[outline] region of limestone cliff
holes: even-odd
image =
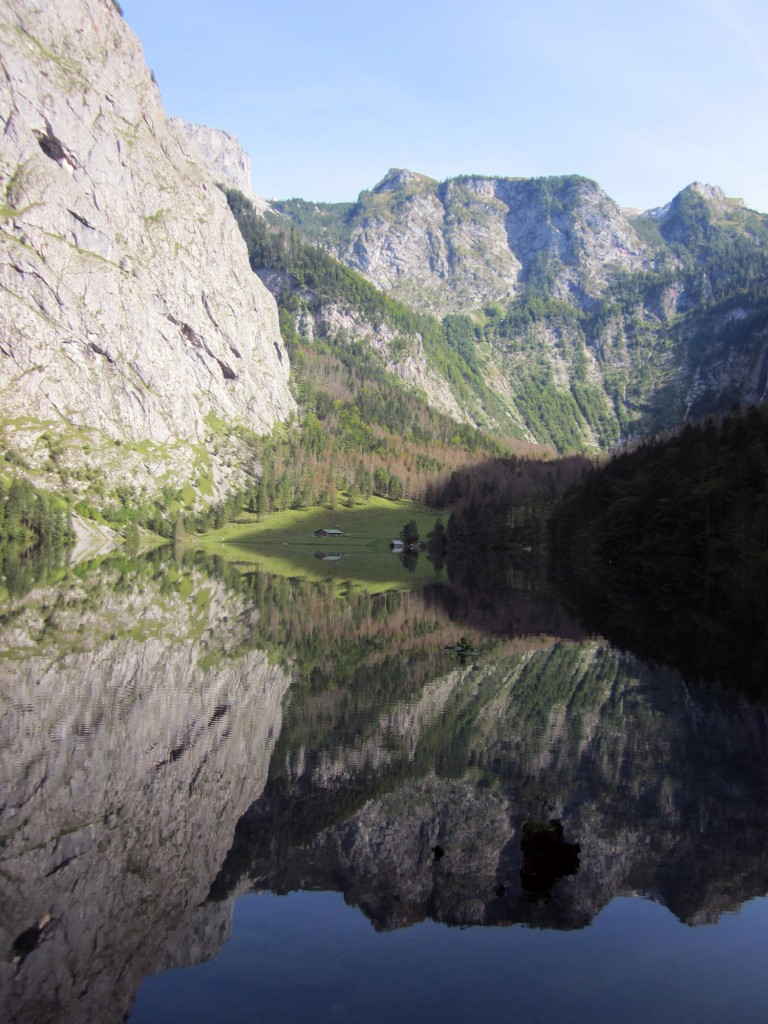
[[[415,334],[406,336],[405,332],[397,330],[385,321],[375,323],[360,309],[340,301],[330,302],[313,289],[305,287],[299,290],[301,311],[296,317],[296,331],[311,344],[320,339],[332,339],[335,347],[353,343],[370,350],[386,370],[401,380],[405,388],[413,390],[424,396],[427,404],[459,422],[472,422],[472,409],[465,400],[463,405],[452,391],[449,381],[431,365],[421,335]],[[289,274],[268,269],[259,269],[259,276],[280,303],[290,302],[295,286]]]
[[[186,156],[176,131],[170,127],[152,76],[145,65],[139,43],[110,0],[53,0],[43,5],[26,0],[10,0],[0,14],[2,70],[0,77],[0,186],[3,190],[0,231],[0,410],[5,424],[5,443],[31,450],[42,431],[61,435],[70,449],[89,444],[91,464],[101,464],[117,479],[121,467],[109,466],[109,441],[176,447],[171,464],[162,465],[125,449],[120,462],[132,480],[151,488],[162,467],[187,480],[196,472],[194,446],[207,440],[206,420],[241,424],[263,433],[295,408],[288,389],[289,360],[282,348],[274,301],[249,268],[246,250],[223,196],[207,174]]]
[[[692,184],[661,209],[639,214],[620,210],[595,182],[575,175],[534,179],[464,176],[440,182],[407,170],[393,169],[372,189],[348,204],[313,204],[298,200],[274,201],[269,218],[287,218],[306,236],[406,305],[443,316],[462,314],[472,319],[472,346],[487,386],[530,438],[565,449],[582,445],[609,446],[626,437],[677,425],[685,418],[725,411],[734,403],[763,401],[768,391],[768,218],[710,185]]]
[[[259,211],[263,212],[269,206],[264,199],[253,192],[251,184],[251,173],[250,158],[233,134],[229,132],[206,125],[197,125],[173,116],[169,123],[182,139],[182,144],[194,161],[204,169],[215,182],[237,189],[247,196]]]
[[[363,192],[347,213],[345,227],[335,248],[338,257],[385,291],[408,303],[440,314],[471,311],[489,302],[509,303],[546,259],[556,270],[553,279],[553,296],[565,300],[598,294],[615,268],[638,269],[649,267],[651,252],[616,206],[595,182],[577,176],[531,179],[462,176],[441,183],[407,170],[393,169],[369,192]],[[278,203],[276,209],[291,214],[291,203]]]

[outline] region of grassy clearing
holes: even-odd
[[[351,508],[328,509],[319,507],[278,513],[261,522],[245,514],[239,521],[207,534],[196,542],[196,546],[246,567],[258,566],[274,574],[362,586],[374,592],[389,589],[408,589],[438,580],[431,564],[421,552],[414,572],[406,570],[399,557],[389,551],[390,540],[397,538],[403,525],[415,519],[422,539],[432,529],[440,513],[435,510],[415,503],[372,497],[369,501]],[[344,532],[344,537],[313,537],[314,530],[338,528]],[[329,560],[316,557],[320,551],[342,558]]]

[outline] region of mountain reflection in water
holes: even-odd
[[[513,925],[562,930],[584,929],[616,896],[647,895],[690,925],[710,923],[768,889],[768,723],[765,707],[653,668],[589,635],[546,596],[517,592],[478,595],[448,588],[378,595],[239,571],[217,559],[173,559],[163,553],[141,561],[113,558],[14,600],[0,617],[0,765],[3,799],[0,815],[0,1011],[6,1021],[120,1021],[129,1013],[143,976],[215,957],[228,935],[234,899],[250,892],[338,891],[382,932],[427,920],[448,925]],[[471,656],[451,653],[461,636]]]

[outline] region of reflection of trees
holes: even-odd
[[[14,478],[6,490],[0,480],[0,576],[10,597],[18,597],[25,593],[36,583],[41,582],[65,561],[67,552],[74,542],[74,535],[69,515],[62,503],[46,492],[38,490],[23,478]]]
[[[679,586],[659,587],[653,573],[626,578],[617,573],[596,574],[560,579],[558,586],[561,599],[585,629],[599,631],[614,644],[635,653],[638,657],[676,668],[688,678],[722,686],[765,699],[768,676],[768,592],[714,586],[706,595],[688,591],[682,580]]]
[[[400,560],[405,569],[410,572],[414,572],[417,566],[419,557],[419,553],[418,549],[405,548],[400,555]]]
[[[427,544],[427,557],[434,567],[436,574],[440,574],[445,562],[447,550],[447,534],[442,520],[438,519],[433,528],[428,535]]]
[[[11,598],[21,597],[37,584],[44,582],[66,562],[67,552],[62,547],[45,544],[26,550],[21,550],[18,546],[11,544],[0,548],[0,576],[4,576],[4,584]]]

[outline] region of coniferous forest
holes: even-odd
[[[17,476],[6,488],[0,479],[0,574],[9,593],[14,595],[22,592],[45,571],[58,564],[75,539],[69,513],[63,501],[34,487],[25,479]]]
[[[555,506],[549,521],[549,562],[552,577],[580,614],[618,643],[656,660],[674,663],[694,677],[728,682],[764,694],[768,667],[768,636],[765,626],[768,609],[768,409],[765,405],[696,425],[687,425],[670,437],[650,441],[621,454],[590,472]]]

